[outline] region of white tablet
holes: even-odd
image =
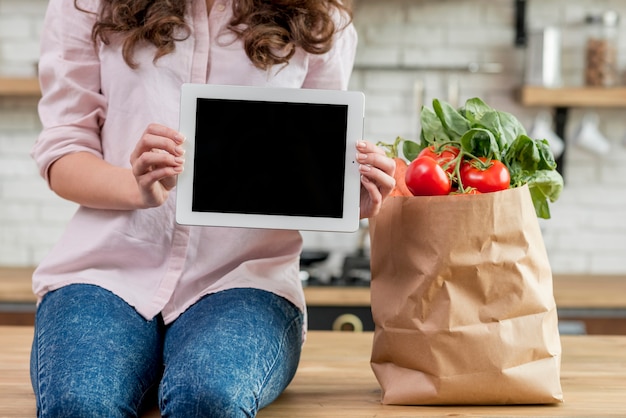
[[[364,115],[364,95],[360,92],[348,91],[185,84],[182,88],[179,130],[186,136],[185,170],[177,178],[176,221],[181,224],[211,226],[352,232],[358,229],[360,180],[356,158],[356,142],[362,138]]]

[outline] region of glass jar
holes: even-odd
[[[614,11],[606,11],[600,14],[588,15],[585,20],[587,32],[587,36],[585,56],[585,84],[588,86],[600,86],[607,87],[616,86],[619,82],[618,51],[618,37],[619,15]]]

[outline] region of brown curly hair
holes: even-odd
[[[227,27],[243,40],[246,54],[256,67],[265,70],[276,64],[287,64],[297,48],[301,48],[309,53],[322,54],[328,51],[332,45],[334,33],[344,28],[337,28],[332,16],[336,10],[348,18],[343,20],[347,24],[352,21],[353,14],[350,0],[233,0],[233,17]],[[191,33],[191,29],[185,19],[188,0],[103,0],[98,18],[92,30],[93,41],[101,40],[104,44],[110,44],[110,35],[120,35],[123,40],[123,56],[126,64],[135,69],[137,65],[133,58],[134,51],[138,44],[146,42],[156,47],[155,60],[174,51],[176,42],[187,39]],[[78,0],[74,0],[75,8],[82,10],[78,5]]]

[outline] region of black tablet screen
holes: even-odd
[[[346,152],[347,105],[339,105],[214,99],[198,98],[197,104],[195,150],[192,210],[199,212],[217,212],[341,218],[343,213],[344,179]]]

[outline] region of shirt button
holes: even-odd
[[[218,4],[217,6],[217,10],[221,12],[222,12],[225,10],[226,6],[223,4]]]

